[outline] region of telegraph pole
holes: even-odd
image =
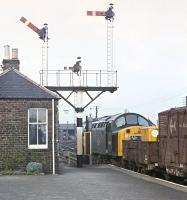
[[[95,109],[96,109],[96,113],[95,118],[99,117],[98,116],[98,106],[96,106]]]

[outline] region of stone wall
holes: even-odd
[[[28,162],[40,162],[43,164],[44,172],[47,173],[52,173],[52,100],[25,100],[11,99],[7,100],[0,99],[0,170],[10,169],[17,170],[24,169]],[[28,108],[44,108],[48,109],[48,149],[28,149]],[[58,171],[58,150],[57,146],[58,134],[58,111],[57,106],[58,102],[55,100],[55,151],[56,171]]]

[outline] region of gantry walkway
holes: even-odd
[[[74,108],[76,112],[83,112],[85,108],[89,105],[102,94],[105,92],[109,92],[111,93],[115,92],[118,88],[117,83],[117,71],[95,70],[83,70],[78,74],[75,73],[70,70],[50,70],[46,71],[41,69],[40,74],[40,84],[52,91],[56,93],[72,107]],[[81,107],[78,108],[69,100],[73,93],[78,93],[76,92],[81,92],[86,94],[89,97],[90,101],[89,101],[84,105],[80,108]],[[49,85],[44,85],[42,84],[46,82],[44,80],[47,75],[48,79],[47,77],[47,83]],[[65,95],[60,92],[69,92],[68,96],[63,96]],[[96,95],[91,92],[98,92]],[[108,79],[110,76],[110,85]]]

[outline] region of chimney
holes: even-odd
[[[10,60],[10,47],[9,45],[5,45],[4,48],[4,58],[2,64],[3,64],[2,67],[3,71],[4,71],[11,68],[19,70],[20,60],[19,62],[18,55],[18,49],[16,48],[12,48],[12,57]]]
[[[8,59],[6,60],[10,59],[10,46],[9,45],[5,45],[4,48],[4,59]]]
[[[16,48],[12,48],[12,59],[18,59],[18,49]]]

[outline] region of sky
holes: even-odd
[[[86,109],[83,115],[90,115],[95,116],[95,107],[98,106],[98,116],[110,115],[126,111],[139,113],[156,123],[158,118],[158,113],[171,108],[185,105],[185,98],[187,91],[187,0],[113,0],[115,16],[114,25],[114,68],[118,73],[118,90],[112,94],[108,92],[103,94]],[[41,29],[47,21],[49,29],[49,70],[55,70],[62,69],[66,66],[72,66],[75,62],[77,56],[82,56],[82,61],[81,65],[84,70],[106,70],[106,20],[101,17],[90,17],[86,16],[86,10],[107,10],[108,6],[111,1],[105,0],[55,0],[51,1],[41,0],[18,0],[14,1],[10,0],[0,0],[0,23],[1,27],[0,50],[0,59],[3,60],[4,51],[3,46],[8,44],[13,48],[15,47],[19,49],[20,71],[27,76],[39,83],[39,71],[42,65],[41,42],[36,34],[18,20],[23,16]],[[73,109],[63,101],[59,102],[60,123],[73,122],[75,117]]]

